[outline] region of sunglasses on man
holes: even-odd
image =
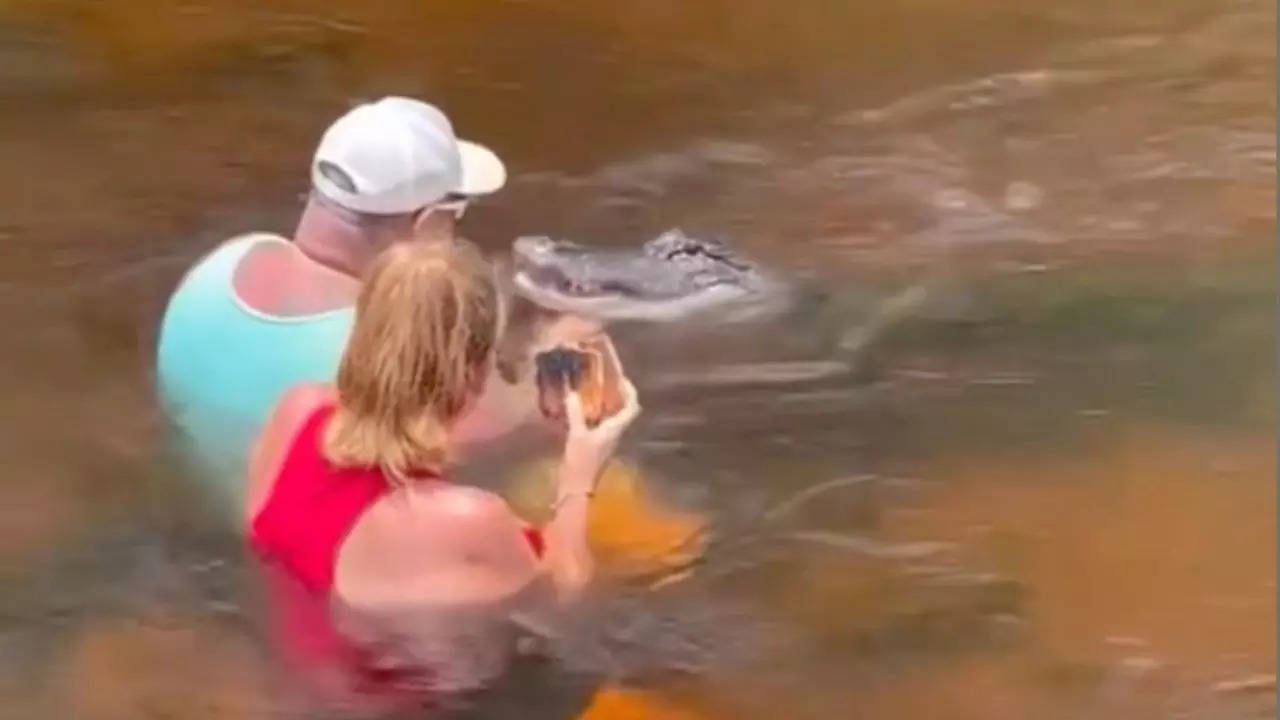
[[[423,208],[419,211],[425,215],[429,215],[431,212],[440,211],[453,213],[455,220],[460,220],[463,216],[471,200],[469,196],[456,193],[448,193],[437,202]]]

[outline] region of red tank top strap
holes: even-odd
[[[337,552],[343,541],[362,513],[389,489],[381,472],[375,468],[334,468],[324,457],[321,450],[323,432],[334,411],[334,406],[325,406],[315,411],[304,423],[292,442],[268,498],[251,525],[251,542],[257,551],[291,571],[312,591],[326,593],[332,588]]]

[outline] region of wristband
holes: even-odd
[[[594,491],[578,491],[576,492],[571,492],[558,495],[551,508],[553,514],[557,513],[564,502],[570,498],[577,496],[581,496],[590,501],[594,495]]]

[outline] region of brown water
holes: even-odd
[[[184,267],[220,238],[249,229],[291,230],[314,138],[351,101],[394,91],[445,105],[464,133],[495,146],[513,171],[509,188],[468,215],[466,233],[495,251],[521,231],[631,244],[669,226],[719,234],[792,277],[813,295],[789,317],[763,325],[620,327],[617,339],[645,397],[646,413],[626,447],[655,500],[705,518],[713,534],[702,565],[650,588],[611,588],[550,663],[522,663],[469,711],[490,717],[691,718],[1016,718],[1271,717],[1275,707],[1275,10],[1268,2],[910,2],[482,3],[159,2],[9,0],[0,7],[0,322],[7,328],[0,416],[0,706],[12,717],[267,717],[294,710],[325,717],[280,675],[269,654],[241,551],[166,460],[149,380],[154,327],[165,297]],[[928,278],[937,290],[924,308],[850,352],[876,298]],[[633,532],[634,538],[669,537],[671,520]]]

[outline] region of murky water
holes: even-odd
[[[1267,2],[875,3],[454,3],[77,2],[12,0],[0,12],[0,320],[6,328],[0,433],[7,468],[0,483],[0,706],[15,717],[266,717],[292,710],[327,716],[276,668],[263,634],[255,582],[239,547],[168,463],[149,382],[154,323],[180,271],[219,238],[248,229],[291,230],[312,144],[325,123],[354,99],[401,91],[444,104],[465,132],[498,148],[513,170],[510,188],[467,215],[466,234],[497,251],[517,232],[543,232],[603,243],[635,243],[668,226],[721,234],[793,279],[801,300],[788,316],[754,325],[619,327],[619,343],[647,406],[626,450],[660,519],[632,517],[624,496],[598,520],[613,549],[666,548],[695,517],[710,529],[700,561],[609,588],[548,662],[521,661],[501,684],[456,711],[489,717],[730,718],[1271,717],[1275,706],[1275,8]],[[863,333],[880,299],[918,283],[931,289],[923,307],[874,333]]]

